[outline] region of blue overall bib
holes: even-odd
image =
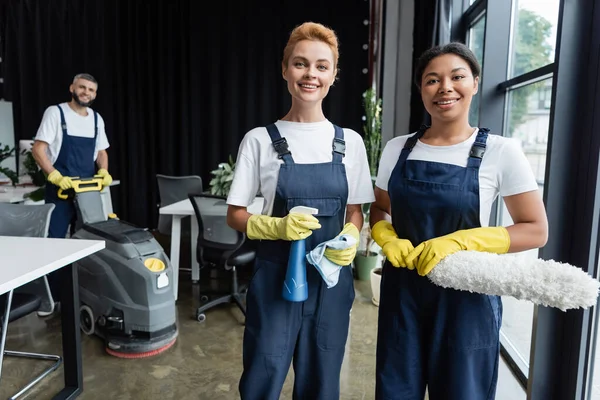
[[[502,306],[500,298],[439,287],[413,270],[396,268],[386,261],[383,269],[379,315],[376,376],[376,399],[422,400],[427,385],[430,400],[494,400],[497,380],[499,353],[499,333],[501,322]],[[399,238],[408,239],[415,246],[424,241],[463,229],[480,227],[479,168],[485,150],[489,129],[481,128],[471,149],[466,168],[449,164],[407,159],[410,152],[427,127],[421,127],[417,134],[409,138],[390,177],[388,191],[391,203],[392,222]]]
[[[247,312],[243,346],[243,364],[244,368],[239,387],[242,400],[278,400],[292,357],[295,376],[293,398],[310,400],[339,399],[339,387],[340,373],[349,327],[349,314],[355,296],[351,268],[342,268],[337,285],[329,289],[316,269],[307,263],[308,300],[301,302],[291,302],[283,299],[282,292],[291,242],[282,240],[272,241],[259,241],[254,273],[247,294]],[[317,208],[319,212],[316,216],[322,226],[307,238],[306,248],[309,252],[319,244],[337,236],[343,228],[348,191],[348,184],[342,159],[345,147],[343,130],[335,125],[332,162],[313,164],[295,164],[287,145],[274,124],[266,127],[275,149],[284,162],[280,167],[272,216],[283,217],[295,206],[300,205]]]
[[[96,111],[94,111],[94,138],[72,136],[67,133],[67,128],[64,113],[61,106],[57,105],[60,111],[62,134],[62,142],[58,157],[53,166],[64,176],[75,177],[89,177],[94,176],[95,172],[94,156],[98,132],[97,121],[98,119]],[[55,207],[51,215],[48,238],[65,238],[69,224],[75,219],[75,210],[72,200],[63,200],[58,198],[57,192],[59,187],[47,181],[45,189],[45,202],[55,204]]]

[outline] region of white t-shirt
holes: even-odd
[[[49,159],[52,164],[56,162],[61,148],[63,136],[59,109],[54,105],[46,109],[36,135],[35,140],[43,141],[49,144],[47,154]],[[60,104],[64,114],[67,127],[67,132],[71,136],[94,138],[94,114],[92,108],[87,108],[88,116],[83,116],[78,114],[69,107],[67,103]],[[99,113],[97,122],[98,130],[94,155],[94,161],[96,160],[98,151],[107,149],[109,145],[105,131],[105,124]]]
[[[271,216],[276,190],[279,170],[283,160],[279,159],[265,127],[259,127],[253,129],[246,134],[239,148],[234,177],[227,201],[231,205],[246,207],[251,204],[256,195],[259,191],[265,199],[263,214]],[[314,123],[300,123],[279,120],[275,123],[282,137],[286,139],[295,163],[302,164],[332,162],[332,144],[335,130],[332,123],[327,120]],[[342,163],[345,165],[349,191],[347,204],[361,204],[373,202],[374,198],[373,190],[365,147],[361,136],[353,130],[344,128],[344,137],[346,148]]]
[[[496,135],[488,134],[487,145],[479,170],[480,200],[480,218],[481,226],[488,226],[492,205],[498,195],[504,197],[523,193],[538,190],[538,185],[530,165],[517,140]],[[470,150],[476,138],[477,130],[465,141],[454,145],[446,146],[434,146],[418,141],[408,156],[408,160],[422,160],[456,165],[466,167]],[[380,161],[376,186],[386,191],[391,174],[397,163],[401,152],[408,138],[415,133],[391,139],[384,148]]]

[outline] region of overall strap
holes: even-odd
[[[335,134],[333,141],[333,145],[332,160],[333,163],[342,163],[342,160],[345,155],[345,149],[346,149],[343,129],[338,126],[334,124]]]
[[[279,158],[283,160],[285,164],[294,164],[294,162],[289,149],[288,144],[285,138],[282,138],[275,124],[268,124],[266,128],[271,139],[273,147],[277,153]]]
[[[416,144],[419,139],[423,136],[425,132],[430,126],[425,125],[421,125],[418,131],[412,136],[408,138],[400,154],[399,158],[399,162],[405,162],[409,154],[412,150]]]
[[[410,152],[416,144],[419,139],[423,136],[425,132],[425,131],[430,127],[426,125],[421,125],[419,129],[414,135],[407,139],[406,143],[405,144],[404,149],[406,149]]]
[[[470,151],[469,156],[467,167],[470,168],[474,168],[478,169],[480,167],[482,159],[486,150],[486,142],[488,137],[489,129],[487,128],[479,128],[475,141],[472,146]]]
[[[60,112],[61,126],[63,134],[63,138],[67,133],[67,128],[65,116],[62,107],[59,106],[61,105],[57,105],[58,108]],[[94,117],[94,139],[96,139],[98,134],[98,113],[94,110],[93,109]]]
[[[60,113],[61,126],[63,135],[63,140],[66,140],[64,139],[67,135],[67,127],[64,113],[62,107],[59,106],[61,105],[57,105],[58,109],[59,109]]]

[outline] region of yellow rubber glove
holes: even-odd
[[[48,181],[64,190],[66,190],[72,188],[72,181],[70,177],[66,177],[62,175],[59,171],[55,169],[55,170],[50,173],[47,178]]]
[[[313,230],[321,228],[318,219],[311,215],[298,213],[291,213],[282,218],[263,215],[252,215],[248,220],[246,229],[247,237],[251,239],[274,240],[282,239],[290,241],[304,239],[311,235]]]
[[[414,269],[414,264],[408,263],[405,260],[406,256],[415,248],[410,241],[406,239],[399,239],[391,223],[382,219],[374,225],[371,230],[371,236],[382,249],[386,257],[394,267],[406,267],[410,269]]]
[[[349,234],[356,239],[356,244],[347,248],[343,249],[338,249],[326,248],[324,252],[324,256],[334,263],[341,266],[345,266],[350,265],[355,257],[357,250],[360,236],[358,228],[352,223],[348,221],[344,227],[337,237],[341,236],[345,234]]]
[[[477,228],[462,230],[440,237],[434,238],[426,241],[418,245],[407,257],[407,262],[411,263],[415,263],[419,275],[424,276],[428,274],[443,258],[459,251],[466,250],[503,254],[508,252],[510,245],[510,237],[505,227],[482,227]]]
[[[101,176],[103,178],[102,185],[103,187],[107,187],[108,186],[112,183],[113,179],[106,169],[99,169],[97,173],[97,175]]]

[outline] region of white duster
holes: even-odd
[[[587,308],[596,304],[600,286],[600,282],[578,268],[572,265],[551,260],[533,259],[515,254],[507,254],[499,255],[491,253],[471,251],[460,251],[444,258],[427,276],[435,284],[444,287],[491,295],[511,296],[517,299],[530,301],[536,304],[557,308],[563,311],[579,308]]]

